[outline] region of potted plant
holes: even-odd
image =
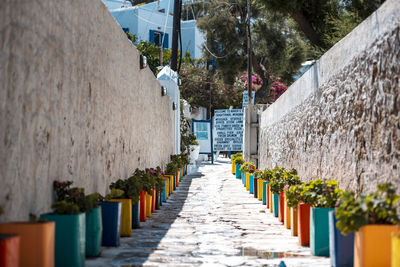
[[[106,200],[117,199],[121,197],[125,194],[123,190],[117,189],[111,189],[111,191],[105,198],[106,201],[100,203],[102,210],[102,219],[103,229],[102,242],[102,246],[112,246],[116,247],[120,245],[121,220],[121,216],[122,204],[121,202],[110,202]]]
[[[305,246],[309,246],[310,234],[310,209],[313,203],[313,201],[310,197],[310,193],[309,195],[307,189],[308,184],[303,183],[300,185],[300,194],[298,199],[299,201],[297,208],[298,215],[297,220],[297,225],[299,241],[300,245]]]
[[[272,170],[272,177],[270,181],[270,189],[273,196],[272,203],[273,201],[273,212],[275,217],[279,217],[279,221],[283,222],[283,206],[281,212],[279,212],[279,206],[280,195],[285,185],[285,182],[283,178],[285,170],[284,168],[276,167]]]
[[[70,188],[72,181],[63,182],[54,181],[53,185],[56,196],[56,201],[52,205],[53,213],[42,214],[40,217],[46,220],[55,222],[55,266],[84,266],[85,262],[86,224],[85,196],[83,188]]]
[[[319,179],[312,181],[306,189],[308,194],[310,194],[310,198],[314,198],[310,212],[310,243],[311,253],[316,256],[329,256],[329,211],[332,211],[336,203],[342,192],[342,190],[338,188],[338,182],[335,180],[327,181]]]
[[[292,220],[293,220],[297,221],[297,216],[292,218],[291,213],[291,208],[288,204],[287,197],[286,193],[289,188],[293,186],[298,185],[302,183],[300,179],[297,175],[296,176],[297,172],[295,169],[290,170],[292,171],[286,172],[285,171],[284,178],[285,184],[281,198],[281,199],[285,199],[283,205],[280,201],[280,210],[282,206],[283,206],[284,212],[284,224],[287,229],[291,229]]]
[[[152,205],[153,205],[152,200],[153,191],[155,183],[154,178],[154,174],[153,176],[152,172],[147,169],[141,172],[140,178],[140,182],[142,187],[142,190],[144,190],[146,195],[146,217],[151,217]]]
[[[171,162],[168,163],[166,167],[165,174],[166,177],[169,177],[169,183],[170,187],[169,190],[169,194],[173,194],[173,191],[175,187],[175,181],[174,176],[179,167],[178,167],[176,163],[171,161]]]
[[[142,174],[138,168],[137,168],[131,176],[127,179],[126,184],[127,182],[125,189],[122,186],[122,189],[126,190],[128,190],[128,194],[132,201],[132,212],[131,210],[132,216],[132,229],[139,228],[140,226],[140,192],[142,189],[140,178]],[[121,187],[118,188],[121,189]]]
[[[350,191],[343,194],[341,198],[338,206],[335,210],[336,216],[338,220],[337,225],[338,229],[345,235],[351,232],[355,232],[354,247],[354,267],[365,266],[390,266],[391,262],[391,233],[396,231],[396,224],[400,222],[398,211],[398,205],[400,197],[396,193],[396,188],[390,183],[382,183],[377,186],[377,191],[366,195],[362,194],[356,198],[355,193]]]
[[[263,187],[263,173],[262,171],[257,169],[254,174],[255,179],[256,177],[257,183],[257,199],[262,201]]]
[[[243,178],[242,177],[241,169],[240,169],[242,164],[244,163],[243,156],[242,158],[241,153],[237,153],[235,159],[235,165],[236,171],[235,169],[236,178],[241,179],[239,178]],[[237,154],[241,154],[239,155]]]
[[[182,164],[184,165],[182,166],[180,176],[181,174],[181,179],[183,179],[184,175],[184,170],[185,170],[187,165],[190,163],[189,159],[188,154],[181,153],[180,155]]]
[[[295,184],[297,185],[288,186],[288,187],[283,190],[285,190],[285,194],[286,204],[290,209],[290,215],[291,219],[290,226],[292,236],[297,236],[298,234],[298,207],[300,196],[300,194],[303,189],[302,185],[300,184]]]
[[[267,205],[267,208],[272,208],[272,205],[270,205],[270,194],[271,196],[270,190],[270,186],[269,186],[271,178],[272,178],[272,171],[268,169],[266,170],[264,170],[262,174],[263,186],[263,195],[262,202],[263,200],[263,205]]]
[[[236,159],[240,157],[242,157],[242,153],[240,152],[241,153],[237,153],[231,156],[232,168],[232,174],[235,174],[236,176],[236,178],[238,178],[236,174],[237,170],[237,166]]]
[[[250,175],[251,175],[255,172],[256,168],[255,164],[251,162],[245,162],[241,168],[241,171],[244,172],[245,172],[245,182],[246,190],[249,191],[250,191],[250,193],[253,193],[252,189],[251,192],[250,190],[250,186],[253,181],[253,177],[252,176],[250,180]]]
[[[183,163],[181,159],[180,155],[172,155],[170,156],[171,162],[175,163],[176,166],[175,179],[174,189],[179,186],[180,171],[183,165]]]

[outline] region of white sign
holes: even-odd
[[[214,142],[214,150],[219,151],[242,151],[243,135],[243,109],[226,109],[222,110],[214,110],[214,127],[215,131]]]
[[[212,142],[211,141],[212,136],[211,135],[211,120],[209,121],[201,121],[193,120],[193,133],[196,137],[196,139],[198,142],[200,146],[200,153],[206,153],[210,154],[212,153],[211,146]]]
[[[243,101],[242,108],[246,107],[247,105],[248,107],[248,92],[246,89],[243,93]],[[252,91],[252,104],[254,104],[255,95],[255,91]]]

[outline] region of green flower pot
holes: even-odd
[[[279,194],[273,194],[273,213],[275,217],[278,217],[279,215]]]
[[[329,211],[335,210],[331,208],[321,208],[311,207],[310,214],[310,247],[312,255],[319,256],[329,256]]]
[[[86,256],[93,257],[99,256],[101,247],[103,231],[102,218],[102,213],[101,206],[94,208],[93,211],[89,212],[86,213]]]
[[[56,226],[55,233],[55,266],[60,267],[69,267],[71,266],[80,267],[85,265],[85,248],[86,226],[86,213],[70,214],[51,214],[42,214],[40,217],[49,221],[54,221]]]

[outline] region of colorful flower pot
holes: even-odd
[[[119,202],[103,202],[99,205],[101,206],[103,231],[102,238],[102,246],[112,246],[116,247],[120,245],[120,241],[121,219],[121,214],[122,204]]]
[[[154,213],[156,208],[156,203],[155,205],[156,201],[156,195],[154,187],[152,190],[152,197],[151,208],[151,212]]]
[[[86,227],[86,213],[70,214],[56,214],[50,213],[48,214],[42,214],[40,217],[49,221],[55,222],[55,252],[54,256],[55,262],[55,266],[75,266],[80,267],[85,265],[85,249]]]
[[[179,169],[176,173],[175,177],[176,183],[176,187],[180,186],[179,185],[180,177],[180,171]]]
[[[391,266],[394,267],[400,267],[400,233],[397,229],[397,231],[392,233],[392,237],[391,252]]]
[[[272,205],[273,207],[273,213],[275,217],[278,217],[279,215],[279,194],[275,194],[274,192],[273,197],[273,201],[272,199],[273,205]]]
[[[151,217],[152,201],[152,195],[147,192],[146,193],[146,217]]]
[[[236,166],[236,170],[235,174],[236,178],[240,179],[241,177],[241,169],[240,171],[241,165],[239,164],[234,165]]]
[[[330,208],[325,208],[311,207],[310,214],[310,247],[312,255],[317,256],[329,256],[329,212],[334,210]]]
[[[0,234],[14,234],[19,236],[19,249],[17,252],[19,256],[19,262],[20,266],[42,266],[47,267],[54,266],[55,232],[56,227],[54,222],[33,223],[27,222],[11,222],[9,223],[4,223],[0,224]],[[9,253],[15,254],[14,251]]]
[[[311,205],[302,203],[298,205],[298,233],[299,241],[300,245],[305,246],[309,246],[310,232],[310,211]]]
[[[290,225],[291,231],[292,236],[297,236],[298,234],[298,208],[296,207],[292,208],[290,208],[291,226]]]
[[[252,194],[253,194],[254,190],[254,178],[252,174],[250,174],[249,177],[249,193]]]
[[[258,194],[257,196],[258,200],[262,201],[263,189],[263,180],[261,179],[256,180],[258,181],[257,190],[258,188]]]
[[[177,175],[173,176],[173,188],[172,193],[175,189],[176,191],[177,183],[177,176],[175,176]]]
[[[160,203],[161,193],[160,191],[156,191],[155,194],[156,194],[155,205],[155,209],[158,210],[160,209]]]
[[[258,179],[255,178],[253,173],[253,188],[254,198],[258,198]]]
[[[250,189],[250,173],[247,173],[246,171],[246,185],[245,183],[246,187],[246,190],[249,191]]]
[[[273,213],[273,195],[270,189],[269,184],[268,187],[268,192],[269,198],[268,196],[269,202],[269,208],[271,213]]]
[[[86,246],[85,248],[86,252],[86,256],[91,257],[97,257],[100,253],[102,241],[103,232],[102,217],[102,210],[101,206],[99,206],[94,208],[91,212],[86,212]]]
[[[284,221],[284,210],[285,212],[284,204],[285,200],[284,199],[284,192],[280,192],[279,195],[279,216],[278,214],[279,221],[283,223]]]
[[[263,187],[262,194],[262,203],[263,205],[267,205],[268,200],[267,197],[268,193],[267,195],[267,188],[268,182],[264,181],[262,183],[262,189]]]
[[[391,262],[391,244],[392,232],[396,232],[397,226],[395,225],[367,225],[362,227],[355,233],[354,246],[354,267],[359,267],[386,266],[390,266]]]
[[[122,204],[121,209],[121,237],[130,237],[132,232],[132,200],[130,199],[111,199],[110,202],[119,202]]]
[[[135,229],[140,228],[140,200],[133,204],[132,205],[132,228]]]
[[[233,161],[231,165],[232,165],[232,174],[236,174],[236,165]]]
[[[286,198],[285,196],[284,207],[284,227],[285,225],[286,229],[290,229],[291,227],[291,219],[290,208],[288,207]]]
[[[246,173],[245,172],[241,172],[242,182],[243,186],[246,187]]]
[[[168,185],[168,180],[164,178],[164,182],[163,180],[164,185],[164,189],[162,193],[161,200],[163,202],[167,202]]]
[[[335,211],[329,211],[329,247],[330,251],[329,251],[331,266],[336,267],[340,267],[353,266],[354,250],[354,233],[351,233],[345,236],[337,229],[336,224],[337,221],[335,215]]]
[[[140,222],[146,222],[146,209],[147,211],[146,202],[146,191],[142,190],[141,192],[140,190]]]
[[[20,253],[20,237],[16,235],[8,235],[1,234],[0,237],[0,267],[16,267],[20,266],[19,263]]]
[[[184,166],[183,168],[182,166],[180,173],[180,182],[183,178]]]

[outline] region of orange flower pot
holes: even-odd
[[[20,237],[16,235],[0,235],[0,267],[14,267],[19,266],[19,261],[20,241]]]
[[[310,228],[310,211],[311,205],[309,204],[303,204],[303,203],[298,205],[298,233],[299,241],[300,245],[305,246],[309,246]]]
[[[362,227],[355,233],[354,246],[354,267],[362,267],[387,266],[391,266],[391,244],[392,232],[396,232],[397,226],[395,225],[367,225]]]
[[[176,181],[176,187],[180,186],[179,185],[180,178],[179,180],[180,175],[180,171],[179,169],[176,173],[176,177],[175,175]]]
[[[291,227],[291,218],[290,209],[287,204],[286,198],[285,197],[284,206],[284,224],[286,228],[286,229],[290,229]]]
[[[297,207],[293,208],[290,208],[290,213],[291,220],[290,222],[291,224],[290,229],[291,227],[291,232],[292,236],[297,236],[298,234],[298,211]]]
[[[270,192],[270,188],[269,183],[265,186],[267,186],[266,189],[267,193],[266,191],[267,197],[267,203],[266,201],[267,208],[270,208],[270,197],[271,193]]]
[[[20,236],[20,266],[39,267],[50,267],[54,266],[55,244],[55,223],[53,222],[34,223],[24,222],[16,222],[14,223],[8,223],[0,224],[0,234],[15,234]]]
[[[284,196],[284,192],[280,192],[279,195],[279,213],[278,217],[280,222],[284,222],[284,214],[285,210],[284,205],[285,200]]]

